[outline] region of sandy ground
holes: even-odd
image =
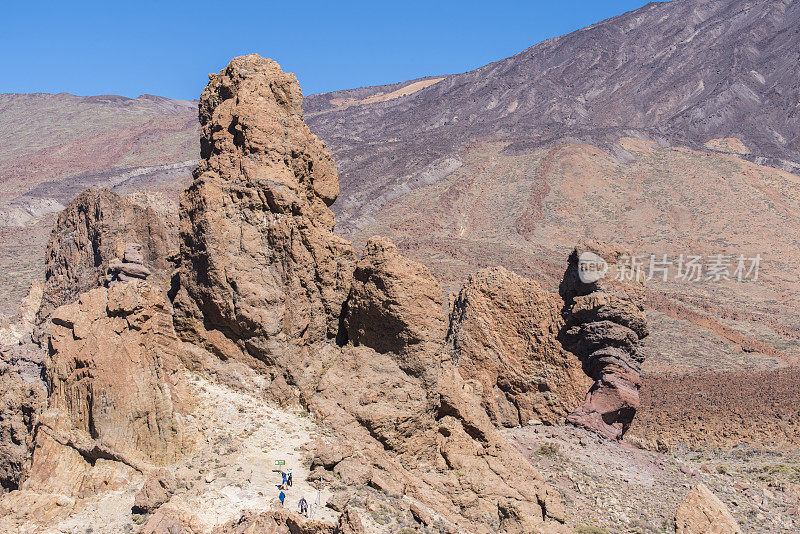
[[[310,518],[335,522],[338,513],[324,506],[331,493],[323,488],[319,491],[306,481],[311,458],[307,450],[312,442],[322,436],[321,431],[304,411],[297,409],[280,409],[270,405],[259,396],[215,383],[194,374],[188,378],[198,406],[186,422],[196,429],[198,438],[194,451],[170,468],[175,472],[178,490],[169,502],[161,508],[185,517],[192,516],[191,526],[198,532],[209,532],[216,526],[238,518],[247,510],[263,511],[280,506],[278,499],[281,469],[293,471],[293,486],[285,490],[286,496],[285,507],[298,512],[299,499],[304,496],[310,505]],[[138,532],[148,517],[130,514],[135,495],[144,482],[143,476],[135,475],[125,490],[102,493],[102,497],[89,499],[67,519],[44,532],[78,534],[113,534]],[[281,459],[286,465],[274,465]]]
[[[297,511],[300,498],[305,497],[310,506],[310,515],[315,519],[334,521],[338,514],[324,506],[330,494],[323,488],[319,491],[306,481],[310,458],[304,447],[320,437],[320,431],[305,412],[277,409],[258,397],[195,376],[192,383],[197,393],[198,405],[195,415],[199,430],[206,443],[199,444],[194,454],[175,470],[180,485],[186,485],[185,491],[175,495],[166,507],[191,510],[206,529],[238,518],[244,510],[262,510],[280,506],[278,499],[281,470],[293,469],[293,485],[285,490],[286,496],[285,507]],[[275,465],[282,460],[286,465]]]

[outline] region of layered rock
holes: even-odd
[[[462,376],[476,384],[484,406],[493,422],[502,426],[515,426],[541,422],[551,424],[562,422],[566,416],[580,406],[590,385],[578,359],[562,347],[557,337],[565,324],[562,315],[563,302],[558,295],[542,290],[538,283],[500,267],[480,271],[471,276],[456,298],[451,314],[448,341]]]
[[[177,248],[177,219],[171,201],[157,194],[138,194],[122,197],[106,189],[89,189],[80,194],[60,213],[51,233],[46,255],[45,280],[41,305],[37,314],[37,323],[46,331],[49,315],[59,306],[73,302],[82,293],[104,284],[106,276],[110,265],[122,264],[118,258],[123,258],[129,244],[141,245],[139,257],[141,267],[153,273],[151,284],[165,287],[169,281],[173,267],[167,259]],[[44,340],[41,332],[37,337]]]
[[[626,252],[616,246],[590,241],[579,243],[570,256],[568,268],[559,289],[565,304],[564,313],[566,323],[561,336],[564,345],[581,359],[585,372],[595,381],[588,393],[584,405],[568,417],[568,422],[591,429],[609,438],[620,439],[629,427],[639,406],[640,372],[644,356],[639,349],[639,340],[648,334],[644,306],[644,281],[639,272],[626,268]]]
[[[117,282],[125,282],[135,280],[144,280],[153,273],[144,265],[144,258],[142,252],[142,246],[137,243],[128,243],[125,247],[122,260],[116,258],[110,261],[107,270],[105,277],[105,284],[110,285]]]
[[[253,358],[272,366],[283,357],[289,343],[311,344],[337,336],[342,305],[347,295],[354,257],[350,244],[333,234],[334,217],[329,208],[339,193],[336,166],[322,143],[303,122],[301,90],[293,74],[284,73],[274,61],[251,55],[234,59],[221,73],[212,76],[201,97],[199,120],[202,126],[201,161],[194,174],[194,182],[182,196],[180,210],[181,229],[180,288],[175,299],[176,325],[185,339],[204,345],[219,356]]]
[[[676,534],[740,534],[742,530],[725,504],[703,484],[698,484],[688,493],[676,512],[675,521]]]
[[[48,410],[41,416],[33,467],[22,489],[59,492],[75,496],[85,496],[103,479],[128,478],[131,472],[145,473],[157,466],[166,465],[182,455],[192,445],[183,418],[191,406],[180,377],[180,343],[173,330],[171,317],[162,292],[143,282],[133,282],[92,290],[81,295],[76,302],[53,311],[49,353],[45,363],[49,395]],[[105,465],[110,474],[97,473],[98,465]]]

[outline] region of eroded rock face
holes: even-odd
[[[501,523],[502,507],[515,510],[513,515],[503,520],[501,532],[557,532],[565,516],[558,495],[547,488],[531,465],[497,431],[470,384],[464,380],[444,349],[446,320],[439,285],[422,265],[402,257],[392,243],[380,237],[371,240],[356,268],[344,322],[348,329],[349,344],[330,355],[325,372],[312,391],[305,393],[311,412],[337,429],[345,445],[321,448],[314,463],[355,488],[366,484],[396,498],[408,496],[413,504],[409,511],[420,523],[457,531],[494,532],[491,522]]]
[[[152,273],[151,284],[166,287],[173,266],[167,261],[170,254],[177,250],[177,217],[172,203],[166,198],[154,193],[138,194],[122,197],[106,189],[88,189],[75,198],[59,216],[53,227],[47,249],[45,279],[42,301],[37,314],[37,322],[45,331],[51,313],[59,306],[73,302],[82,293],[104,284],[110,265],[121,264],[128,244],[140,244],[141,267]],[[44,334],[40,332],[38,338],[44,341]]]
[[[0,363],[0,491],[16,490],[28,471],[30,456],[34,445],[33,436],[36,420],[46,403],[44,390],[38,383],[25,380],[12,363],[5,361],[5,356]]]
[[[703,484],[697,484],[687,495],[676,512],[675,521],[676,534],[740,534],[742,530],[725,504]]]
[[[27,295],[21,302],[16,315],[9,321],[4,324],[0,323],[0,348],[27,343],[31,341],[31,337],[33,333],[36,320],[36,315],[41,303],[43,292],[43,285],[38,281],[33,281]]]
[[[45,363],[49,396],[48,410],[41,416],[33,465],[23,489],[42,491],[58,491],[67,495],[86,496],[103,478],[124,479],[173,461],[191,448],[191,440],[186,431],[183,417],[189,410],[190,404],[179,375],[180,342],[174,333],[170,314],[161,291],[143,282],[133,282],[92,290],[81,295],[76,302],[61,307],[53,311],[49,353]],[[108,465],[109,474],[98,473],[98,465]]]
[[[367,242],[361,260],[357,263],[353,276],[353,282],[347,302],[344,321],[349,341],[357,346],[365,345],[381,353],[393,353],[398,355],[401,368],[413,376],[421,376],[428,370],[435,370],[439,367],[437,359],[446,331],[446,321],[443,309],[443,297],[441,288],[424,265],[410,260],[402,256],[390,240],[375,235]]]
[[[582,404],[590,384],[577,357],[563,348],[557,337],[564,325],[561,313],[564,303],[558,295],[542,290],[538,283],[499,267],[480,271],[471,276],[456,298],[451,314],[448,341],[462,377],[477,383],[484,407],[494,423],[503,426],[519,426],[533,422],[558,423]]]
[[[585,404],[568,417],[568,422],[588,428],[612,439],[620,439],[629,427],[639,406],[640,373],[643,356],[638,347],[640,339],[648,334],[644,310],[644,279],[629,271],[617,271],[617,265],[625,266],[625,251],[612,245],[590,241],[585,241],[578,245],[569,257],[569,264],[560,288],[560,293],[565,303],[564,314],[566,323],[561,336],[564,346],[579,357],[587,374],[595,381],[586,398]],[[587,269],[581,276],[582,263],[597,264],[604,260],[609,269],[601,277],[594,276]]]
[[[238,352],[271,365],[281,358],[289,343],[309,344],[337,336],[341,308],[348,291],[354,255],[350,244],[333,234],[334,217],[329,207],[338,195],[338,180],[335,165],[323,143],[310,133],[302,118],[302,93],[294,75],[282,72],[276,62],[253,55],[236,58],[220,73],[212,76],[200,99],[201,159],[193,183],[180,199],[181,245],[180,289],[175,299],[177,325],[183,338],[204,345],[219,356],[232,357]]]

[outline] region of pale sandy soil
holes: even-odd
[[[276,409],[257,395],[233,389],[198,376],[190,376],[189,380],[198,406],[187,422],[198,430],[198,438],[195,450],[181,461],[171,467],[175,472],[178,488],[176,493],[162,509],[175,511],[178,515],[192,517],[191,525],[199,532],[209,532],[216,526],[238,518],[247,510],[263,511],[279,506],[277,485],[281,482],[280,469],[293,469],[293,486],[286,490],[286,507],[297,512],[299,499],[304,495],[310,506],[310,514],[314,519],[335,521],[339,514],[324,506],[331,493],[324,488],[319,492],[306,481],[311,458],[307,450],[309,445],[322,435],[316,424],[301,409]],[[130,514],[135,495],[145,478],[135,478],[126,490],[104,493],[102,497],[89,500],[81,511],[46,532],[78,534],[114,534],[139,531],[147,518]],[[285,460],[285,466],[275,466],[276,460]]]

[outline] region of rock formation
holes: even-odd
[[[17,489],[28,470],[30,454],[33,448],[33,433],[36,420],[45,403],[45,392],[37,383],[26,382],[14,366],[6,361],[0,361],[0,492]]]
[[[184,340],[204,346],[223,360],[239,360],[267,374],[282,392],[287,384],[318,421],[327,423],[353,454],[315,473],[321,480],[346,480],[356,492],[374,488],[391,497],[399,510],[409,510],[409,500],[432,521],[476,532],[489,532],[506,509],[505,530],[511,531],[523,523],[541,531],[556,531],[564,518],[558,495],[546,487],[530,464],[498,433],[455,367],[445,360],[446,317],[441,289],[424,266],[403,258],[392,243],[379,237],[370,241],[356,267],[351,245],[333,234],[334,217],[328,208],[338,193],[336,171],[329,154],[302,122],[302,96],[294,76],[282,72],[276,63],[253,55],[234,59],[219,75],[212,75],[200,103],[203,158],[181,203],[180,285],[175,292],[176,326]]]
[[[448,341],[462,376],[477,383],[487,412],[495,424],[503,426],[516,426],[539,422],[554,424],[560,422],[582,403],[590,384],[576,356],[562,348],[557,336],[565,324],[561,314],[563,302],[558,295],[542,290],[538,283],[501,268],[481,270],[471,276],[456,298],[451,315]]]
[[[180,288],[176,300],[176,324],[184,338],[205,345],[213,352],[229,358],[239,353],[273,365],[288,342],[313,343],[337,336],[341,308],[347,293],[354,256],[350,244],[333,234],[334,216],[328,207],[338,196],[338,182],[335,164],[323,145],[303,122],[301,90],[293,74],[284,73],[274,61],[253,55],[235,58],[223,72],[212,76],[200,99],[201,161],[194,174],[195,180],[181,198],[181,253]]]
[[[703,484],[697,484],[687,495],[676,512],[675,521],[676,534],[741,534],[742,530],[724,503]]]
[[[180,346],[173,330],[170,314],[161,291],[144,283],[129,283],[89,291],[81,295],[77,302],[58,308],[53,314],[49,353],[46,363],[49,396],[48,417],[42,426],[59,441],[65,441],[89,456],[118,458],[134,467],[145,465],[164,465],[179,457],[187,443],[179,413],[186,413],[189,405],[177,376]]]
[[[31,342],[36,313],[40,303],[42,292],[41,283],[35,282],[20,306],[14,321],[0,329],[0,492],[16,489],[28,471],[30,457],[34,444],[34,431],[37,420],[46,403],[45,385],[42,378],[43,352],[40,348]]]
[[[87,291],[74,303],[60,307],[53,312],[49,354],[46,360],[48,392],[48,409],[40,418],[33,464],[23,489],[34,491],[54,491],[75,497],[88,495],[102,481],[127,480],[131,476],[171,462],[191,448],[191,442],[185,430],[182,415],[191,407],[178,376],[180,343],[174,333],[170,315],[161,291],[140,281]]]
[[[442,304],[442,289],[423,265],[402,257],[392,243],[383,238],[370,239],[355,272],[344,319],[350,342],[336,355],[308,398],[310,411],[339,430],[347,445],[344,449],[358,453],[343,454],[341,448],[323,447],[315,463],[356,487],[366,484],[392,495],[414,498],[418,521],[445,525],[477,532],[489,532],[487,517],[498,522],[510,510],[501,532],[509,532],[528,527],[531,532],[557,531],[564,512],[557,494],[546,487],[530,464],[496,430],[469,384],[464,380],[444,349],[446,317]]]
[[[186,366],[211,389],[226,379],[253,398],[267,396],[286,405],[298,401],[326,430],[327,445],[319,444],[309,481],[344,489],[332,502],[341,513],[338,524],[306,521],[286,512],[249,513],[216,529],[220,532],[362,532],[367,500],[379,494],[382,506],[405,523],[436,532],[564,533],[566,512],[560,497],[494,425],[558,421],[578,405],[588,382],[579,372],[579,360],[560,346],[558,333],[569,338],[585,369],[599,368],[598,384],[619,377],[616,367],[596,355],[619,337],[616,326],[637,335],[643,330],[618,293],[572,290],[562,318],[563,300],[542,291],[536,283],[502,270],[480,272],[467,283],[452,312],[449,338],[442,289],[425,266],[403,257],[392,242],[379,236],[369,240],[358,263],[350,244],[333,234],[334,218],[329,208],[339,189],[332,157],[303,123],[300,85],[273,62],[254,55],[234,59],[219,75],[212,75],[200,103],[202,161],[180,203],[180,263],[168,293],[174,307],[164,300],[163,269],[148,255],[155,250],[140,232],[124,232],[119,219],[141,212],[106,192],[88,192],[62,214],[51,240],[46,305],[78,298],[53,310],[42,304],[39,318],[50,317],[49,352],[45,361],[49,409],[39,417],[32,468],[14,498],[0,499],[0,513],[28,500],[22,514],[59,515],[53,493],[67,499],[64,509],[107,489],[127,495],[123,512],[150,514],[142,532],[193,532],[209,525],[178,485],[170,466],[192,447],[187,386],[181,379]],[[206,480],[192,495],[204,493],[216,479],[213,473],[200,478],[190,457],[182,465],[181,483]],[[610,412],[591,395],[587,406],[604,416]],[[587,294],[603,301],[581,304]],[[19,526],[30,516],[13,515]]]
[[[122,260],[115,258],[109,262],[105,280],[106,286],[118,282],[124,282],[134,280],[144,280],[153,273],[144,265],[144,259],[142,253],[142,246],[137,243],[128,243],[125,247]]]
[[[413,376],[422,376],[426,371],[438,369],[437,357],[446,331],[446,323],[443,311],[443,298],[441,288],[422,264],[404,258],[390,240],[375,235],[367,242],[362,258],[355,267],[352,287],[348,297],[344,322],[348,338],[356,346],[365,345],[381,353],[391,352],[398,355],[401,368]]]
[[[121,267],[119,259],[129,252],[131,260],[128,265],[129,274],[153,272],[152,285],[167,286],[173,266],[167,261],[170,254],[177,249],[177,222],[169,200],[156,194],[138,194],[122,197],[106,189],[89,189],[80,194],[62,211],[54,225],[47,248],[45,278],[42,302],[37,314],[37,323],[46,329],[49,315],[59,306],[73,302],[81,293],[103,285],[107,274],[114,278],[115,267]],[[138,257],[130,244],[142,245]],[[141,267],[133,267],[138,262]]]
[[[565,304],[564,311],[566,322],[562,335],[564,345],[581,359],[585,371],[595,382],[588,393],[585,404],[568,417],[568,422],[591,429],[609,438],[620,439],[630,425],[639,406],[640,373],[643,356],[638,348],[639,340],[648,334],[644,306],[644,281],[634,272],[624,271],[626,252],[614,246],[585,240],[570,255],[568,268],[559,289]],[[591,270],[603,268],[604,272]]]
[[[15,316],[5,324],[0,324],[0,348],[15,345],[27,343],[31,338],[35,324],[37,311],[41,303],[43,292],[42,284],[38,281],[34,281],[29,289],[28,293],[21,303]]]

